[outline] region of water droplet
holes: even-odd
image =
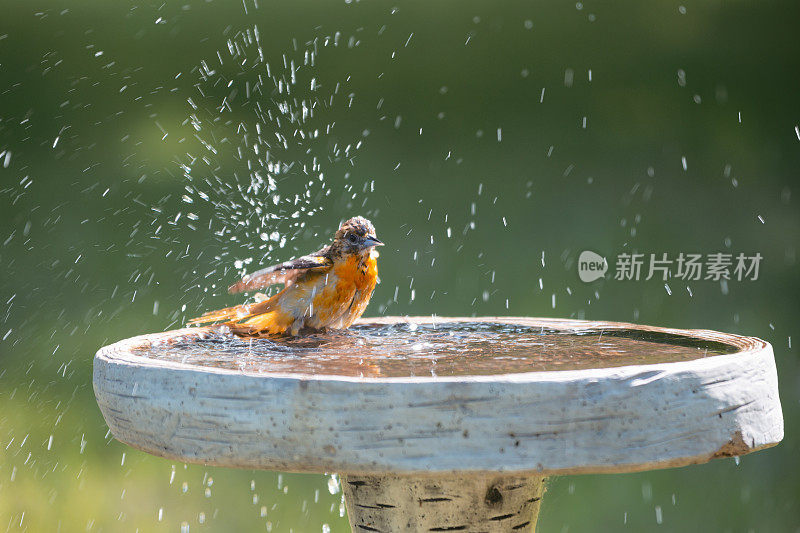
[[[340,490],[340,484],[339,479],[337,474],[332,474],[328,480],[327,486],[330,494],[337,494]]]

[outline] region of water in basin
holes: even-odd
[[[226,368],[254,373],[279,373],[379,377],[483,375],[595,368],[682,361],[735,352],[735,348],[723,343],[676,335],[629,329],[578,329],[562,330],[497,323],[444,322],[433,324],[370,324],[354,326],[346,331],[319,333],[294,338],[248,339],[217,333],[203,339],[188,338],[136,350],[137,355],[204,367]]]

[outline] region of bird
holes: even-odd
[[[221,323],[233,333],[241,337],[296,336],[304,330],[346,329],[364,313],[378,280],[377,261],[379,254],[375,248],[384,244],[377,236],[373,224],[361,215],[344,221],[335,233],[332,242],[316,252],[253,272],[228,288],[229,294],[248,292],[278,284],[285,285],[281,291],[270,297],[260,294],[261,301],[211,311],[189,321],[189,325]]]

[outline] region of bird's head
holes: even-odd
[[[349,219],[342,223],[342,224],[335,234],[332,246],[334,250],[346,255],[358,255],[370,253],[374,247],[385,244],[377,238],[374,226],[370,221],[363,217],[358,216]]]

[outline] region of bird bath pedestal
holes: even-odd
[[[340,474],[352,531],[534,531],[546,475],[630,472],[703,463],[715,458],[737,456],[774,445],[783,438],[783,423],[772,346],[759,339],[702,330],[681,330],[616,323],[524,318],[404,318],[362,319],[351,332],[281,342],[233,339],[215,329],[194,328],[136,337],[100,349],[94,360],[94,385],[97,401],[115,438],[152,454],[180,461],[229,467]]]

